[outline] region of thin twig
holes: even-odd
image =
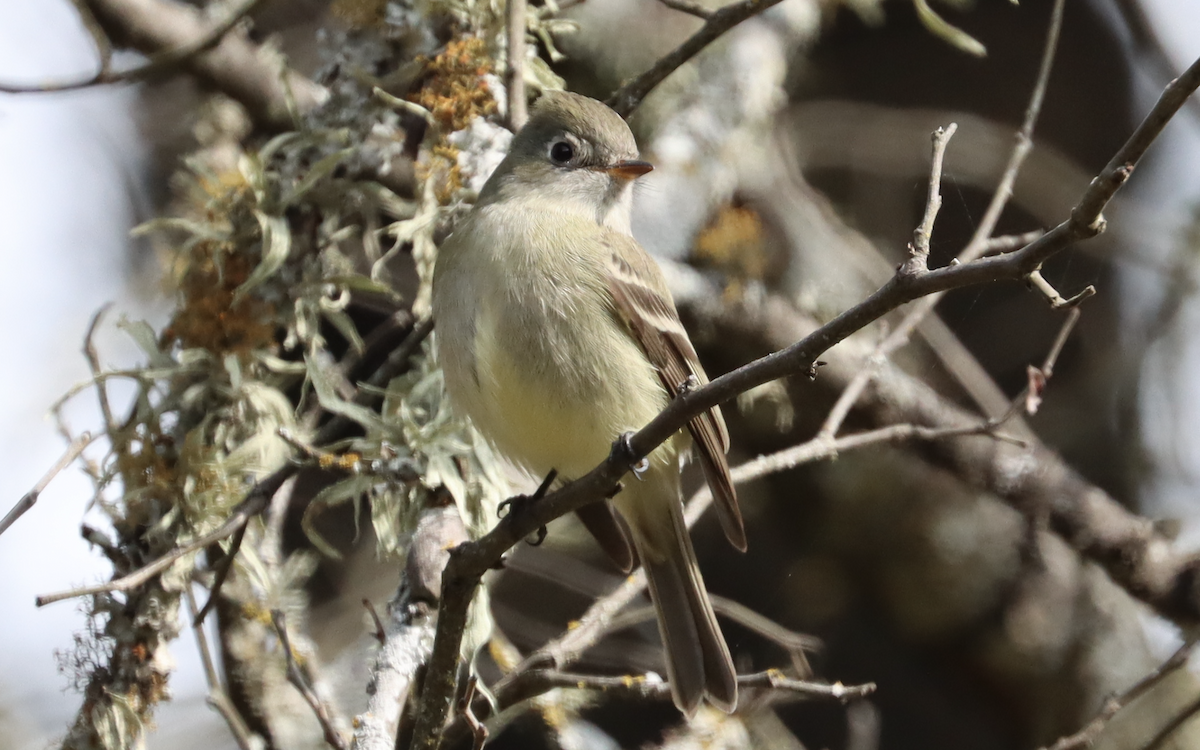
[[[1053,309],[1073,308],[1096,293],[1095,286],[1089,285],[1071,297],[1065,298],[1044,278],[1039,270],[1035,270],[1027,278],[1028,283],[1035,289],[1043,294]]]
[[[279,487],[294,471],[294,467],[285,467],[258,483],[245,500],[238,504],[223,524],[212,532],[188,544],[170,551],[154,561],[123,577],[107,582],[40,596],[34,601],[38,607],[71,598],[115,591],[127,591],[138,587],[166,570],[177,561],[188,555],[196,553],[235,534],[264,509],[269,499]]]
[[[749,608],[731,599],[710,593],[710,598],[715,612],[738,623],[789,651],[796,650],[816,652],[823,646],[822,641],[814,636],[790,630]],[[652,620],[656,614],[652,605],[624,611],[608,623],[607,632],[613,632]]]
[[[931,165],[926,205],[922,220],[914,231],[914,238],[909,247],[910,256],[900,271],[907,273],[916,273],[927,271],[932,233],[942,202],[940,191],[945,152],[950,139],[957,130],[957,125],[952,123],[947,127],[937,129],[932,135]],[[909,333],[898,336],[894,333],[883,338],[873,355],[869,364],[842,392],[827,416],[818,433],[816,438],[828,440],[836,436],[842,425],[864,390],[874,377],[883,361],[897,348],[907,342]]]
[[[253,11],[264,0],[242,0],[232,10],[197,37],[175,47],[153,54],[148,62],[128,70],[113,71],[109,68],[108,58],[112,52],[98,46],[100,57],[100,68],[93,76],[73,81],[33,85],[8,84],[0,82],[0,92],[15,94],[46,93],[73,91],[100,85],[141,81],[177,66],[217,45],[233,28]],[[85,16],[80,12],[86,26],[89,22],[95,24],[95,17],[88,9]],[[84,10],[87,6],[80,2],[79,7]]]
[[[556,688],[592,690],[643,699],[668,700],[671,694],[669,684],[656,676],[638,675],[606,676],[566,672],[550,669],[539,669],[531,672],[525,685],[538,695]],[[738,689],[769,689],[808,699],[821,699],[845,702],[862,699],[874,693],[877,689],[875,683],[866,683],[858,685],[828,684],[790,678],[776,669],[737,676]]]
[[[740,603],[722,596],[709,593],[714,612],[739,624],[784,649],[792,659],[793,665],[804,678],[812,675],[805,653],[819,651],[823,645],[820,639],[810,635],[793,631]],[[624,611],[610,622],[607,629],[609,633],[653,620],[656,614],[654,606],[645,606]]]
[[[1007,252],[1024,246],[1036,240],[1043,234],[1042,230],[1033,230],[1022,234],[998,236],[987,239],[984,243],[984,248],[980,256]]]
[[[280,609],[272,609],[271,614],[272,622],[276,630],[285,654],[288,680],[294,685],[311,708],[322,728],[326,742],[338,750],[347,750],[348,744],[346,740],[333,724],[329,709],[317,694],[299,666],[287,632],[285,615]]]
[[[1200,697],[1183,709],[1144,746],[1141,750],[1159,750],[1174,733],[1186,723],[1200,713]]]
[[[363,598],[362,603],[364,607],[371,619],[374,627],[373,635],[380,646],[386,645],[387,637],[383,624],[376,609],[369,598]]]
[[[933,229],[942,204],[942,199],[940,191],[945,153],[950,140],[958,128],[955,122],[944,128],[938,128],[932,135],[932,150],[930,174],[926,206],[922,220],[914,231],[913,240],[909,247],[910,256],[906,263],[907,268],[901,268],[904,273],[917,273],[928,270],[928,260]]]
[[[1040,112],[1060,37],[1064,0],[1056,0],[1048,29],[1038,73],[1014,147],[1000,181],[972,238],[952,262],[951,266],[969,263],[991,252],[997,252],[990,243],[991,234],[1012,194],[1012,187],[1032,146],[1032,135]],[[880,345],[875,355],[876,361],[881,361],[906,344],[912,333],[933,310],[943,297],[945,292],[937,292],[929,295],[915,303]],[[844,414],[849,412],[873,377],[877,367],[861,371],[843,392],[835,409],[839,407]],[[940,167],[931,170],[931,188],[922,227],[929,221],[933,198],[933,177],[940,175]],[[1039,231],[1016,247],[1025,247],[1043,237]],[[1010,240],[999,245],[1009,249]],[[829,436],[836,434],[837,422]],[[916,236],[921,238],[921,229]]]
[[[239,552],[244,539],[248,523],[243,523],[235,530],[227,551],[219,560],[215,568],[216,572],[207,601],[196,615],[194,624],[198,626],[202,624],[208,613],[216,606],[220,592],[232,569],[234,560]]]
[[[1048,259],[1076,242],[1094,237],[1106,229],[1101,212],[1132,173],[1134,167],[1195,89],[1200,86],[1200,58],[1167,87],[1140,126],[1089,185],[1068,219],[1035,241],[1015,252],[933,270],[898,273],[869,297],[794,344],[722,376],[697,389],[682,393],[645,427],[616,441],[609,457],[589,473],[501,520],[488,535],[454,549],[444,575],[436,641],[414,730],[413,748],[431,750],[437,746],[455,691],[458,659],[468,608],[483,575],[516,543],[556,518],[609,495],[632,466],[681,429],[695,416],[756,386],[789,375],[810,372],[818,355],[903,304],[936,292],[1004,280],[1022,280]]]
[[[505,85],[507,94],[509,127],[515,132],[523,126],[527,117],[527,107],[524,75],[526,50],[527,4],[526,0],[507,0],[507,50],[505,74]]]
[[[702,27],[673,51],[658,60],[650,69],[624,84],[609,96],[605,103],[626,119],[653,89],[677,69],[734,26],[776,5],[781,0],[743,0],[725,6],[711,13]]]
[[[692,0],[658,0],[659,3],[667,7],[696,17],[704,20],[708,20],[713,16],[713,11]]]
[[[1032,147],[1034,129],[1042,108],[1056,53],[1061,31],[1065,0],[1056,0],[1053,7],[1037,75],[1021,127],[1017,134],[1015,144],[999,183],[970,241],[959,256],[959,262],[965,262],[978,257],[985,251],[1001,215],[1012,195],[1016,179]]]
[[[85,335],[83,352],[88,363],[92,376],[92,381],[95,385],[98,400],[106,431],[110,439],[118,433],[119,427],[113,415],[113,411],[109,400],[103,368],[94,342],[95,336],[104,317],[113,305],[107,302],[93,315]]]
[[[1042,750],[1076,750],[1091,747],[1112,718],[1123,708],[1143,695],[1187,663],[1196,646],[1196,641],[1190,641],[1185,643],[1165,661],[1120,695],[1107,699],[1097,715],[1085,726],[1074,734],[1062,737],[1052,745],[1042,748]]]
[[[237,29],[233,28],[222,35],[206,49],[190,55],[182,55],[174,62],[208,86],[214,88],[240,103],[259,130],[275,132],[295,129],[297,114],[305,114],[326,100],[329,94],[325,88],[293,70],[284,68],[264,54],[262,49]],[[183,3],[160,0],[81,0],[86,2],[98,26],[118,45],[134,49],[152,58],[169,50],[189,51],[190,46],[206,40],[214,26],[202,11]]]
[[[25,513],[35,505],[40,495],[57,475],[78,458],[95,438],[88,432],[84,432],[71,443],[63,454],[30,491],[26,493],[0,521],[0,536],[6,531]]]
[[[468,677],[466,688],[458,703],[458,711],[472,731],[473,739],[472,750],[482,750],[488,738],[489,733],[487,727],[474,716],[471,705],[476,693],[479,679],[473,674]]]
[[[197,609],[195,599],[190,586],[185,589],[185,597],[191,617],[194,623],[193,630],[196,640],[209,690],[206,702],[224,718],[240,750],[257,750],[262,746],[261,739],[252,732],[223,688],[217,673],[203,625],[197,622]]]

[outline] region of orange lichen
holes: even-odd
[[[194,248],[179,286],[182,297],[178,310],[164,334],[166,343],[178,342],[186,348],[199,347],[217,354],[232,353],[242,354],[274,344],[276,333],[275,306],[251,295],[236,298],[236,291],[252,273],[258,260],[238,251],[228,242],[202,241]]]
[[[348,452],[344,454],[322,453],[318,458],[318,465],[324,469],[336,469],[348,472],[353,471],[358,467],[362,460],[361,454],[354,452]]]
[[[748,280],[761,280],[765,276],[769,260],[765,247],[765,233],[761,216],[752,208],[731,203],[721,207],[696,237],[692,258],[699,264],[711,266],[726,271],[733,279]]]
[[[458,161],[459,150],[451,145],[437,144],[431,149],[435,165],[430,171],[440,170],[440,178],[436,183],[436,195],[440,204],[444,205],[448,204],[463,186],[461,167]]]
[[[450,41],[441,53],[432,58],[424,58],[424,75],[419,88],[408,97],[429,111],[446,133],[466,128],[475,117],[489,115],[497,112],[497,103],[483,77],[492,72],[493,68],[483,39],[467,37]]]
[[[129,498],[120,524],[127,527],[136,527],[153,523],[164,507],[170,507],[174,505],[178,496],[178,475],[174,452],[169,450],[170,438],[157,433],[157,426],[147,424],[137,428],[137,434],[129,439],[122,449],[115,452],[116,464]]]

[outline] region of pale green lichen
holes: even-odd
[[[357,404],[344,393],[344,379],[327,339],[334,331],[352,356],[362,353],[366,331],[358,331],[348,306],[356,294],[369,294],[425,316],[437,233],[460,211],[463,193],[426,178],[416,186],[416,201],[403,198],[382,184],[360,178],[401,153],[406,135],[398,117],[359,81],[343,82],[302,131],[280,135],[257,148],[239,152],[236,140],[221,140],[214,126],[211,147],[189,157],[171,216],[148,223],[139,233],[153,235],[170,265],[178,303],[167,328],[159,333],[142,323],[121,323],[145,353],[145,367],[96,375],[92,385],[102,393],[113,379],[132,380],[136,391],[130,411],[110,417],[107,430],[112,452],[94,469],[98,503],[113,524],[113,539],[103,542],[119,577],[222,525],[254,480],[299,457],[280,429],[305,442],[314,436],[314,407],[361,424],[364,435],[323,449],[354,452],[356,472],[336,482],[312,501],[313,512],[339,501],[368,498],[380,555],[400,556],[419,509],[433,492],[449,491],[475,535],[488,528],[507,489],[496,460],[475,433],[448,409],[428,341],[413,360],[412,369],[382,388],[380,411]],[[94,596],[89,609],[93,627],[71,669],[85,694],[85,704],[64,744],[70,747],[132,747],[140,741],[155,704],[167,696],[167,643],[178,635],[180,595],[193,581],[200,561],[191,554],[148,583],[126,592]],[[299,639],[307,603],[302,590],[316,559],[303,551],[280,559],[256,520],[248,531],[225,594],[240,603],[246,625],[237,637],[247,644],[274,637],[264,612],[286,610]],[[419,277],[417,298],[404,301],[388,286],[405,254]],[[283,673],[278,659],[247,665],[263,686]],[[495,18],[494,6],[468,3],[458,8],[471,19]],[[492,112],[476,92],[462,113],[473,118]],[[377,61],[389,48],[365,43],[360,49]],[[421,164],[436,159],[430,142],[422,147]],[[470,90],[460,72],[452,94]],[[256,648],[240,651],[253,661]]]

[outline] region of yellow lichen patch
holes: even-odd
[[[197,173],[191,184],[196,188],[194,198],[200,205],[199,212],[211,221],[220,219],[235,205],[239,204],[248,197],[250,190],[244,174],[239,169],[225,169],[218,172],[209,172]]]
[[[360,29],[377,27],[383,24],[386,16],[387,0],[334,0],[330,8],[331,14],[350,28]]]
[[[726,274],[729,286],[728,291],[736,294],[746,281],[760,281],[765,278],[770,260],[766,245],[766,234],[761,216],[752,208],[734,203],[728,203],[718,209],[710,220],[697,235],[693,247],[692,260],[699,265],[715,268]]]
[[[467,37],[450,41],[441,53],[431,59],[425,58],[425,72],[421,85],[409,98],[429,111],[446,133],[464,129],[476,117],[490,115],[497,111],[497,103],[483,77],[494,70],[483,39]]]
[[[559,702],[546,701],[541,706],[541,712],[543,719],[547,726],[559,732],[564,731],[568,726],[570,717],[564,707]]]
[[[244,601],[241,607],[241,614],[244,619],[267,627],[273,628],[274,624],[269,610],[263,607],[257,601]]]
[[[438,170],[442,171],[436,183],[436,195],[440,204],[445,205],[449,203],[463,186],[461,169],[458,160],[458,149],[452,146],[443,144],[437,144],[431,149],[433,156],[433,164],[427,168],[430,172]]]
[[[353,452],[348,452],[344,454],[323,453],[318,456],[318,465],[324,469],[337,469],[343,471],[350,472],[358,469],[362,459],[361,454]]]
[[[253,272],[257,260],[235,250],[229,242],[205,241],[197,244],[188,261],[179,285],[182,298],[179,308],[164,334],[166,343],[178,342],[185,348],[199,347],[216,354],[233,353],[242,354],[274,344],[276,332],[274,305],[250,295],[235,300],[236,291]]]

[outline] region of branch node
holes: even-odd
[[[471,703],[476,693],[478,684],[476,675],[472,675],[467,682],[466,688],[456,707],[458,712],[467,723],[473,735],[473,750],[482,750],[489,735],[488,729],[474,714],[471,708]]]
[[[1064,298],[1053,285],[1044,278],[1039,270],[1035,270],[1026,277],[1026,282],[1030,288],[1039,292],[1045,297],[1052,309],[1058,310],[1076,308],[1080,303],[1096,294],[1096,288],[1091,284],[1070,298]]]

